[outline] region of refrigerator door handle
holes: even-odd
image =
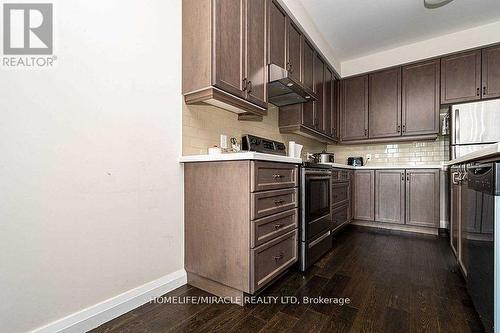
[[[459,144],[460,142],[460,123],[459,110],[458,108],[453,110],[453,123],[454,127],[452,132],[452,136],[451,141],[452,139],[452,144]]]

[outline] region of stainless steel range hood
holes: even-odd
[[[274,64],[269,64],[269,71],[268,96],[268,102],[278,107],[283,106],[308,102],[317,100],[314,93],[290,76],[288,71]]]

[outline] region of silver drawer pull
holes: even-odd
[[[277,230],[281,228],[282,226],[283,228],[283,224],[275,224],[274,227],[275,230]]]
[[[274,174],[271,176],[275,179],[280,179],[284,177],[283,175],[279,174]]]
[[[274,200],[275,205],[279,205],[284,203],[285,201],[281,199],[279,200]]]
[[[279,261],[279,260],[283,259],[284,255],[284,254],[282,251],[279,255],[275,256],[274,257],[275,261]]]

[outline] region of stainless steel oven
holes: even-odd
[[[326,252],[331,249],[332,244],[331,235],[331,190],[332,186],[331,177],[332,176],[331,167],[318,165],[318,166],[303,167],[301,170],[301,214],[300,237],[300,268],[303,272]]]

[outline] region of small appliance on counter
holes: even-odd
[[[312,154],[313,157],[315,162],[320,164],[329,163],[334,163],[334,153],[329,153],[325,151],[322,151],[324,152]]]
[[[348,159],[347,164],[351,166],[363,166],[363,158],[361,157],[348,157]]]
[[[242,136],[241,148],[245,151],[250,151],[264,153],[279,155],[283,155],[286,156],[286,145],[280,142],[247,134],[247,135]]]

